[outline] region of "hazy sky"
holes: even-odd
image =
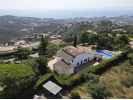
[[[133,9],[133,0],[0,0],[0,9],[9,9],[26,10],[69,10],[74,9],[74,10],[91,9],[119,9],[117,10],[124,9]]]

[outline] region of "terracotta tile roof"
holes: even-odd
[[[72,56],[67,53],[63,51],[65,50],[60,50],[58,51],[56,56],[61,58],[62,59],[63,59],[67,62],[69,62],[73,60],[73,56]]]
[[[92,52],[91,48],[82,46],[75,47],[71,46],[68,46],[62,49],[57,52],[56,56],[62,59],[69,64],[75,57],[83,53],[89,53],[91,51]]]
[[[88,47],[80,46],[76,47],[70,46],[68,46],[63,49],[67,54],[68,54],[74,57],[83,53],[87,53],[92,50]]]

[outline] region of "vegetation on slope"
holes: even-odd
[[[125,98],[130,99],[128,98],[133,98],[133,94],[132,96],[133,90],[133,77],[132,79],[133,73],[133,67],[131,63],[130,64],[130,59],[125,57],[125,60],[117,64],[113,65],[110,69],[105,71],[104,73],[100,74],[98,79],[97,81],[94,81],[95,78],[94,77],[91,81],[89,80],[78,86],[73,89],[72,88],[72,92],[78,92],[81,98]],[[130,51],[128,55],[130,55],[133,53],[131,52]]]
[[[32,88],[34,84],[34,79],[35,81],[34,77],[35,75],[32,69],[32,67],[24,64],[0,64],[0,83],[1,87],[5,88],[0,93],[0,98],[31,98],[31,96],[32,96],[34,92],[33,88]]]

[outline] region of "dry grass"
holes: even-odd
[[[126,98],[129,99],[133,99],[133,66],[129,64],[128,60],[126,61],[125,61],[118,65],[114,66],[110,69],[103,73],[99,78],[99,82],[94,82],[94,84],[99,84],[98,83],[104,84],[105,87],[111,95],[108,97],[106,98],[122,99]],[[86,99],[88,99],[92,98],[91,95],[91,89],[89,89],[89,86],[93,85],[93,83],[88,80],[84,83],[83,83],[78,86],[77,86],[73,89],[71,91],[67,96],[70,97],[71,92],[74,91],[78,92],[81,98]],[[75,78],[78,77],[76,74]]]
[[[100,78],[100,82],[103,82],[108,89],[112,94],[112,98],[133,98],[133,86],[129,87],[127,87],[123,84],[122,83],[123,80],[127,81],[126,80],[128,79],[129,75],[132,75],[133,77],[132,69],[133,71],[133,66],[129,65],[127,61],[117,66],[115,66],[110,70],[103,74]]]
[[[73,89],[71,92],[75,91],[79,93],[81,99],[91,99],[91,95],[89,93],[88,95],[88,90],[87,86],[88,88],[88,83],[85,83]],[[70,94],[71,94],[71,93],[70,92]]]
[[[109,70],[104,73],[104,74],[100,76],[99,82],[105,85],[105,86],[110,93],[111,91],[112,96],[110,98],[118,99],[121,98],[123,99],[124,98],[130,99],[131,97],[133,100],[133,86],[129,87],[125,86],[122,82],[123,81],[127,81],[130,75],[132,78],[133,74],[133,66],[132,66],[127,62],[129,61],[126,61],[120,64],[121,65],[114,66]],[[91,83],[87,82],[79,86],[74,88],[72,91],[77,91],[80,95],[80,97],[84,99],[88,99],[91,98],[91,94],[89,92],[88,84],[89,84]]]

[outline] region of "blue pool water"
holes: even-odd
[[[104,50],[97,50],[96,53],[102,56],[104,56],[102,57],[108,59],[113,57],[114,56],[110,53]]]

